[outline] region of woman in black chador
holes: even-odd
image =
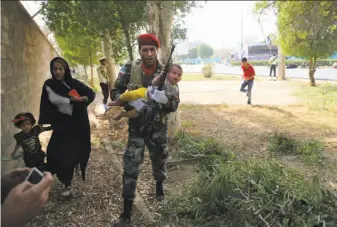
[[[82,174],[82,179],[85,180],[85,172],[91,150],[90,129],[87,107],[95,98],[94,91],[79,81],[72,78],[68,63],[60,57],[56,57],[51,61],[50,66],[52,78],[45,81],[42,92],[40,108],[39,124],[50,124],[53,130],[47,149],[47,170],[56,175],[60,181],[64,184],[64,189],[61,194],[63,196],[70,196],[72,193],[71,183],[73,176],[75,166],[79,163]]]

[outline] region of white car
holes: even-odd
[[[337,62],[333,64],[332,67],[333,69],[337,69]]]

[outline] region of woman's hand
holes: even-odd
[[[71,99],[72,102],[84,102],[88,100],[89,99],[85,96],[80,97],[76,97],[72,96]]]

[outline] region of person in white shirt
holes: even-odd
[[[278,61],[276,54],[275,53],[270,57],[269,61],[270,67],[270,76],[269,74],[270,78],[272,76],[272,72],[274,73],[274,77],[276,77],[276,68]]]
[[[109,83],[107,71],[106,62],[106,58],[104,57],[99,59],[100,63],[100,65],[101,66],[97,67],[97,72],[100,83],[100,85],[103,95],[103,104],[106,111],[107,109],[107,102],[109,95],[109,88],[108,83]]]

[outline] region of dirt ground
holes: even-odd
[[[179,109],[181,115],[183,130],[197,136],[219,138],[231,151],[236,151],[239,156],[265,156],[268,137],[276,131],[288,133],[294,137],[302,139],[314,139],[322,141],[325,145],[325,154],[332,163],[337,163],[337,120],[335,115],[322,114],[308,110],[299,100],[291,95],[292,87],[283,81],[256,81],[253,94],[253,106],[245,106],[246,96],[238,91],[240,81],[212,81],[190,82],[182,82],[180,86],[182,104]],[[63,199],[59,197],[61,186],[56,178],[50,194],[50,198],[38,216],[26,226],[35,227],[60,226],[64,227],[81,226],[91,227],[102,226],[111,226],[112,220],[118,217],[122,208],[121,188],[122,176],[113,169],[114,163],[103,144],[108,142],[119,157],[126,143],[127,135],[127,124],[125,119],[117,122],[111,119],[119,110],[115,109],[102,116],[95,117],[102,113],[101,96],[99,93],[93,105],[93,109],[89,114],[92,125],[92,152],[87,171],[87,182],[82,182],[79,176],[74,176],[74,195],[68,199]],[[148,153],[145,151],[145,159],[138,182],[138,190],[148,209],[153,215],[155,219],[159,217],[157,209],[163,205],[154,201],[155,187]],[[197,169],[195,163],[176,165],[168,165],[168,179],[166,183],[166,192],[168,198],[178,192],[182,185],[187,184]],[[301,170],[309,175],[319,173],[326,184],[337,181],[337,170],[321,169],[306,166],[295,157],[284,157],[284,162]],[[144,226],[141,218],[135,218],[132,226]],[[46,132],[42,139],[44,148],[48,141],[49,136]],[[137,210],[134,215],[140,215]],[[213,105],[199,105],[208,103]]]
[[[241,83],[240,80],[223,81],[219,80],[213,80],[209,81],[183,81],[179,83],[180,93],[180,99],[183,104],[218,104],[239,105],[244,105],[247,101],[246,94],[239,91]],[[298,103],[297,97],[291,96],[292,88],[287,81],[281,81],[262,79],[255,79],[252,92],[252,103],[259,105],[275,105],[279,106],[290,105]]]

